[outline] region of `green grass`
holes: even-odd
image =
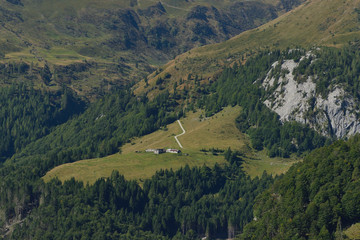
[[[245,135],[238,130],[235,125],[235,119],[239,114],[242,108],[238,107],[228,107],[211,117],[206,119],[202,118],[203,112],[200,111],[195,113],[190,112],[186,114],[186,117],[181,119],[182,125],[186,131],[185,135],[178,137],[185,150],[199,151],[203,149],[217,148],[226,150],[229,147],[234,150],[240,150],[245,146],[245,142],[248,141]],[[133,139],[132,143],[126,144],[123,148],[123,153],[133,152],[137,150],[144,150],[147,148],[179,148],[179,147],[174,138],[175,135],[182,133],[177,121],[167,126],[167,131],[160,130],[138,139]]]
[[[88,57],[83,56],[72,50],[64,48],[56,47],[55,47],[48,50],[44,50],[40,51],[41,57],[42,55],[45,59],[53,64],[60,65],[66,65],[71,64],[75,62],[80,62],[83,60],[90,60],[90,58]]]
[[[356,240],[360,239],[360,223],[355,223],[357,224],[354,224],[350,227],[344,232],[347,237],[352,240]]]
[[[194,113],[187,113],[187,116],[181,120],[182,124],[186,131],[185,135],[178,137],[183,147],[182,154],[178,155],[169,153],[157,155],[150,153],[144,153],[147,148],[173,148],[180,149],[173,136],[181,133],[182,131],[177,122],[168,125],[166,129],[159,130],[143,137],[134,139],[122,147],[122,152],[102,158],[84,160],[59,166],[50,171],[45,175],[44,180],[47,181],[57,176],[62,181],[72,178],[86,182],[93,183],[96,179],[109,176],[113,170],[117,170],[128,179],[143,179],[150,178],[157,170],[164,169],[177,169],[187,164],[191,166],[201,166],[203,165],[212,166],[216,163],[222,164],[226,164],[223,155],[213,155],[209,152],[205,152],[199,151],[203,149],[207,150],[213,148],[225,150],[230,147],[233,150],[237,150],[245,154],[245,160],[244,169],[251,177],[260,176],[265,169],[268,173],[277,174],[284,173],[292,164],[301,159],[295,159],[271,158],[267,157],[264,151],[258,153],[249,147],[250,144],[247,136],[241,133],[235,126],[235,119],[241,110],[241,107],[227,107],[212,117],[206,119],[202,118],[203,113],[201,111]]]
[[[9,60],[14,61],[19,61],[21,60],[27,62],[33,62],[37,61],[37,60],[34,55],[29,52],[29,49],[23,49],[22,51],[14,52],[6,54],[5,57],[1,62],[9,62]]]
[[[52,178],[57,177],[63,181],[73,177],[76,179],[92,184],[98,178],[110,176],[113,170],[117,170],[128,179],[136,179],[140,180],[150,178],[157,170],[164,169],[179,169],[187,164],[190,166],[203,166],[201,165],[213,166],[216,162],[221,164],[225,163],[223,156],[215,156],[199,152],[198,151],[184,150],[182,154],[169,154],[171,153],[157,155],[150,153],[146,153],[143,151],[139,153],[115,154],[107,157],[81,161],[62,165],[48,172],[44,178],[45,181],[49,181]]]
[[[286,172],[293,164],[302,160],[302,159],[295,156],[288,158],[283,158],[279,157],[271,158],[267,155],[265,150],[258,152],[254,152],[245,156],[244,170],[246,172],[252,177],[259,176],[265,171],[274,175],[280,175]]]

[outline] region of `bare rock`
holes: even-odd
[[[265,105],[274,111],[279,114],[281,122],[290,121],[296,121],[308,125],[323,135],[343,138],[354,134],[360,132],[360,123],[357,115],[359,115],[355,108],[355,101],[353,97],[348,94],[339,86],[330,91],[327,97],[323,98],[321,95],[316,93],[316,76],[308,77],[305,81],[297,82],[294,78],[293,71],[299,65],[293,60],[286,60],[281,63],[277,62],[272,65],[272,69],[267,74],[266,78],[263,80],[262,85],[268,92],[268,96],[264,102]],[[279,69],[279,64],[281,64],[281,73],[277,80],[272,73],[275,68]],[[303,57],[309,57],[310,53]]]

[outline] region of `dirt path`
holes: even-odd
[[[178,119],[177,122],[178,122],[180,126],[183,131],[181,134],[177,135],[174,137],[178,144],[180,148],[184,148],[183,147],[178,139],[178,137],[184,135],[186,132],[181,123]]]

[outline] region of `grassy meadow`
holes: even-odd
[[[178,138],[181,143],[184,147],[181,154],[171,154],[169,153],[157,155],[144,152],[149,148],[180,148],[174,138],[174,136],[183,132],[177,122],[168,125],[166,129],[161,129],[143,137],[134,139],[122,147],[120,152],[103,158],[89,159],[62,165],[53,169],[46,174],[43,179],[46,181],[56,177],[63,181],[73,177],[78,180],[81,180],[90,184],[100,177],[109,177],[113,170],[117,170],[128,179],[135,179],[141,181],[152,176],[157,170],[164,169],[179,169],[187,164],[192,167],[205,165],[211,167],[216,163],[221,164],[226,164],[223,154],[214,155],[210,152],[203,152],[212,148],[224,150],[230,147],[233,150],[237,150],[243,153],[245,157],[244,169],[249,175],[253,177],[261,175],[265,169],[268,173],[279,174],[284,172],[290,167],[293,162],[300,161],[296,159],[268,158],[265,152],[256,152],[251,149],[249,139],[235,127],[235,119],[241,110],[241,107],[227,107],[220,112],[209,118],[203,118],[203,113],[200,111],[187,113],[186,117],[180,120],[186,132],[186,133]]]
[[[126,179],[136,179],[141,182],[144,179],[149,178],[161,169],[178,169],[185,166],[187,164],[191,167],[204,165],[211,167],[216,163],[223,164],[225,163],[223,156],[216,156],[199,152],[197,151],[186,150],[181,154],[169,154],[171,153],[157,155],[150,153],[140,152],[142,153],[116,154],[101,158],[80,161],[78,162],[62,165],[48,172],[44,178],[45,181],[49,181],[52,178],[57,177],[63,181],[73,177],[76,179],[92,184],[96,179],[110,176],[113,170],[119,171],[119,173],[124,175]]]

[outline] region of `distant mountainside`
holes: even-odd
[[[8,0],[0,3],[0,62],[5,64],[9,62],[24,62],[31,67],[35,72],[24,72],[22,78],[12,76],[12,81],[25,81],[30,78],[37,86],[42,84],[52,89],[64,84],[69,86],[78,93],[84,95],[98,95],[116,85],[126,82],[136,82],[144,77],[158,66],[172,59],[176,56],[192,48],[207,44],[224,41],[246,30],[254,28],[271,20],[302,2],[301,0],[260,1],[178,1],[168,0],[159,2],[148,0],[112,1],[108,0],[102,1],[95,0],[87,1],[60,1]],[[49,68],[49,78],[45,81],[35,73],[40,72],[45,65]]]
[[[342,1],[330,0],[326,1],[316,0],[309,0],[295,9],[268,23],[257,28],[240,34],[227,41],[217,44],[209,45],[193,49],[177,57],[157,71],[150,75],[147,84],[143,82],[139,83],[136,91],[139,93],[145,93],[151,96],[155,95],[160,90],[154,89],[157,79],[168,77],[162,87],[171,90],[175,82],[182,82],[179,88],[185,85],[192,85],[192,77],[197,75],[207,82],[212,79],[226,66],[230,66],[236,62],[244,62],[247,58],[260,50],[269,49],[281,49],[302,47],[307,48],[315,46],[330,46],[340,47],[351,42],[357,42],[360,37],[360,29],[359,14],[360,0],[348,1]]]
[[[268,69],[267,76],[259,77],[268,95],[263,100],[266,105],[280,115],[281,121],[296,121],[311,126],[323,135],[340,138],[352,135],[360,131],[359,112],[356,106],[359,99],[355,80],[358,76],[357,71],[357,51],[360,34],[360,28],[359,13],[360,1],[343,2],[311,0],[284,15],[256,29],[245,32],[225,42],[206,46],[195,49],[181,55],[151,75],[147,81],[138,83],[134,90],[140,95],[145,94],[150,98],[165,90],[172,92],[176,88],[176,92],[181,93],[186,90],[192,96],[199,96],[200,89],[216,80],[223,69],[227,67],[245,63],[250,56],[265,50],[278,49],[290,49],[295,50],[300,48],[313,49],[312,52],[303,52],[302,59],[284,59],[272,63],[272,69]],[[355,47],[342,51],[325,50],[329,47],[341,48],[350,44]]]

